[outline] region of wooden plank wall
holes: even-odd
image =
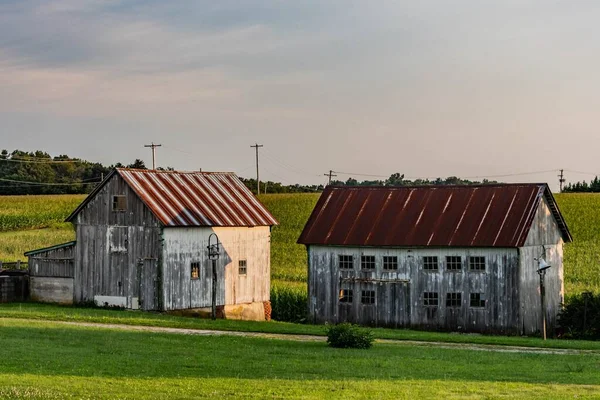
[[[538,263],[535,259],[543,255],[551,267],[546,272],[545,280],[547,332],[551,335],[556,327],[557,316],[564,298],[563,241],[558,227],[545,199],[542,200],[538,208],[524,247],[520,249],[521,259],[519,271],[521,312],[522,316],[522,334],[534,334],[540,332],[541,322],[541,302],[539,289],[540,283],[538,270]]]
[[[211,233],[216,233],[224,248],[217,263],[218,284],[217,297],[217,305],[229,305],[268,301],[270,297],[270,227],[210,227],[180,228],[165,228],[163,233],[164,243],[163,267],[164,285],[163,299],[165,310],[171,310],[210,307],[212,303],[212,263],[207,254],[208,239]],[[199,279],[191,279],[191,262],[200,262],[201,266]],[[240,275],[239,272],[239,260],[247,260],[247,275]]]
[[[156,260],[157,265],[160,265],[161,233],[161,225],[144,204],[117,173],[76,217],[77,241],[74,274],[74,302],[93,301],[95,295],[125,297],[129,308],[135,304],[135,298],[139,298],[138,264],[145,259]],[[127,211],[112,211],[113,195],[123,195],[127,197]],[[159,308],[160,304],[153,306]]]
[[[316,323],[348,321],[375,326],[409,326],[425,328],[486,332],[518,333],[519,288],[516,271],[518,267],[518,249],[476,249],[472,248],[428,249],[394,249],[309,246],[309,314]],[[468,256],[486,256],[486,270],[482,272],[468,270]],[[461,271],[446,271],[445,256],[462,256],[462,267]],[[353,255],[355,267],[351,270],[338,270],[338,255]],[[376,259],[376,270],[361,270],[360,265],[361,255],[374,255]],[[440,264],[437,271],[423,270],[423,256],[437,256]],[[423,305],[423,292],[438,292],[438,307],[428,307]],[[398,256],[398,271],[383,270],[383,256]],[[461,293],[462,298],[461,307],[446,307],[446,293]],[[353,289],[353,303],[339,305],[339,289]],[[362,290],[376,290],[376,304],[368,305],[361,303]],[[485,307],[470,307],[470,293],[482,293],[486,302]]]
[[[28,257],[29,271],[31,276],[42,277],[73,278],[74,274],[74,262],[75,244],[38,253],[32,255]]]

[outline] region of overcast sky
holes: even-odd
[[[552,1],[348,1],[120,1],[68,0],[56,1],[0,0],[0,149],[44,150],[105,163],[130,162],[139,157],[151,164],[150,151],[142,146],[151,142],[164,144],[158,151],[158,164],[184,170],[231,170],[248,177],[254,173],[254,142],[261,143],[261,176],[286,183],[324,183],[327,170],[379,175],[403,172],[407,177],[486,176],[548,171],[544,173],[496,178],[505,181],[544,181],[556,188],[556,169],[565,168],[568,181],[594,177],[573,172],[600,173],[600,23],[600,2],[596,0]]]

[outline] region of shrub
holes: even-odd
[[[558,324],[561,335],[566,338],[585,339],[591,339],[595,340],[600,339],[600,294],[596,294],[586,292],[568,297],[563,308],[558,317]]]
[[[307,291],[305,287],[300,288],[291,286],[273,286],[271,289],[271,305],[272,309],[271,314],[272,319],[278,321],[301,323],[306,322],[308,302],[307,301]]]
[[[342,323],[330,327],[327,332],[327,342],[331,347],[340,348],[350,348],[367,349],[371,347],[374,340],[372,333],[370,331],[348,323]]]

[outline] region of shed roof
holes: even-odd
[[[69,247],[74,246],[76,245],[76,241],[71,241],[69,242],[55,245],[48,247],[32,250],[24,253],[24,256],[30,256],[49,251],[56,250]]]
[[[520,247],[524,244],[542,196],[546,199],[566,243],[572,240],[570,233],[547,184],[493,184],[495,185],[388,187],[327,187],[318,201],[298,241],[299,244],[419,247],[423,246],[442,247]]]
[[[189,172],[146,170],[119,168],[113,171],[106,178],[66,220],[71,221],[100,190],[114,174],[118,174],[131,188],[164,226],[271,226],[279,223],[233,172]]]

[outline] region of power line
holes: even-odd
[[[264,147],[263,145],[259,145],[258,143],[254,143],[256,144],[254,145],[249,146],[252,148],[255,148],[256,152],[256,166],[257,194],[258,196],[260,193],[260,188],[259,169],[259,148]]]
[[[33,160],[8,158],[4,159],[0,158],[0,161],[12,162],[21,163],[45,164],[67,163],[89,163],[91,162],[80,160],[49,160],[45,161]]]
[[[144,147],[153,149],[152,150],[152,169],[154,170],[156,169],[155,164],[156,148],[163,146],[160,144],[154,144],[153,142],[149,145],[144,145]]]
[[[282,167],[298,174],[303,174],[309,176],[321,176],[318,174],[309,172],[299,168],[297,168],[286,162],[281,160],[272,153],[265,148],[264,151],[265,151],[265,155],[268,159]]]
[[[333,174],[333,171],[331,170],[329,170],[329,173],[323,175],[328,176],[328,185],[331,185],[332,177],[337,177],[337,175]]]
[[[43,182],[35,182],[15,180],[0,178],[0,181],[7,182],[11,182],[15,183],[26,184],[30,186],[68,186],[80,184],[94,184],[100,181],[96,180],[91,182],[82,181],[78,182],[65,183]],[[13,187],[15,186],[11,186],[9,187]]]

